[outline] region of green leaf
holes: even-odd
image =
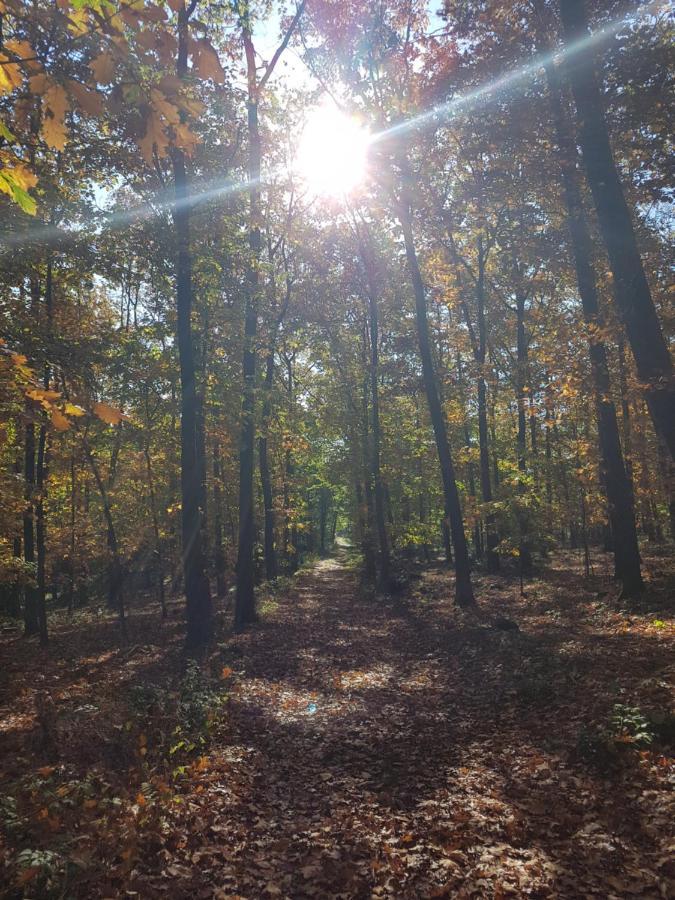
[[[13,142],[17,139],[13,134],[1,120],[0,122],[0,136],[4,138],[9,142]]]

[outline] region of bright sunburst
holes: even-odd
[[[311,113],[301,137],[298,152],[297,163],[299,173],[312,193],[337,197],[352,192],[365,177],[369,135],[356,121],[343,113],[332,103],[324,103]]]

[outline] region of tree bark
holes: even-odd
[[[258,105],[255,84],[255,59],[249,62],[248,132],[249,140],[248,176],[249,180],[249,246],[251,257],[248,267],[245,306],[242,407],[239,464],[239,536],[236,575],[235,626],[240,628],[256,621],[253,554],[255,538],[253,478],[254,474],[255,406],[255,379],[256,359],[255,344],[257,333],[257,307],[259,280],[258,268],[261,248],[260,219],[260,193],[259,184],[261,165],[261,148],[258,121]]]
[[[381,437],[379,391],[379,315],[375,271],[375,263],[371,237],[364,224],[365,234],[356,233],[359,240],[359,250],[364,266],[366,277],[368,312],[368,330],[370,349],[370,359],[369,372],[371,419],[370,465],[374,494],[375,519],[378,542],[378,557],[377,578],[378,588],[385,593],[391,588],[391,571],[389,545],[386,522],[385,507],[385,492],[381,469]]]
[[[190,193],[184,153],[175,147],[172,154],[175,190],[175,202],[173,213],[177,245],[176,266],[177,342],[179,352],[181,392],[181,516],[183,567],[187,615],[186,646],[189,652],[198,652],[206,646],[212,635],[212,604],[203,548],[202,517],[199,503],[201,492],[200,480],[203,467],[199,459],[197,433],[197,398],[193,331],[191,319],[192,309],[192,258],[190,246]],[[187,74],[189,12],[182,6],[178,19],[178,54],[176,75],[183,80]]]
[[[524,500],[527,494],[527,486],[525,480],[527,473],[527,433],[525,403],[525,388],[528,350],[525,326],[525,308],[526,294],[521,290],[516,291],[517,339],[516,380],[517,422],[517,463],[519,472],[518,489],[518,508],[517,513],[519,536],[519,560],[521,573],[528,574],[532,571],[532,558],[529,535],[529,517],[525,509]]]
[[[580,143],[587,178],[593,197],[612,272],[614,298],[623,321],[635,360],[639,379],[645,386],[645,396],[655,428],[669,449],[671,459],[675,460],[675,388],[671,355],[661,328],[641,259],[631,217],[612,152],[602,101],[595,70],[594,54],[589,46],[581,53],[576,53],[566,69],[576,104]],[[565,43],[568,47],[588,37],[588,22],[583,0],[560,0],[560,12]]]
[[[34,566],[35,560],[34,498],[35,488],[35,426],[33,422],[29,421],[25,428],[24,459],[25,503],[23,517],[23,549],[24,559],[27,564]],[[37,610],[37,585],[26,585],[24,600],[24,632],[26,636],[37,634],[39,630],[39,626]],[[33,415],[26,401],[26,409],[28,416]]]
[[[214,529],[214,557],[216,580],[216,592],[219,599],[223,598],[226,592],[225,571],[225,557],[223,543],[222,504],[222,472],[219,441],[215,440],[213,447],[213,473],[214,485],[213,489]]]
[[[85,436],[84,443],[85,455],[95,479],[102,503],[106,527],[106,537],[109,556],[109,589],[108,605],[117,611],[123,640],[127,637],[125,608],[123,594],[124,571],[119,554],[119,550],[116,531],[109,497],[105,483],[90,447]]]
[[[592,263],[592,243],[583,207],[583,202],[576,169],[577,152],[565,119],[557,74],[553,64],[548,64],[546,68],[553,118],[557,136],[564,194],[571,242],[584,318],[589,331],[589,349],[594,388],[601,466],[601,479],[607,496],[609,516],[613,540],[615,575],[621,581],[623,593],[627,596],[632,596],[641,591],[643,587],[631,484],[625,469],[615,405],[611,399],[611,384],[605,344],[599,336],[602,327],[595,275]]]
[[[468,606],[475,603],[471,581],[469,557],[459,495],[455,478],[455,472],[449,444],[445,419],[440,399],[437,377],[434,366],[429,331],[425,290],[419,266],[412,228],[412,207],[405,186],[399,212],[404,241],[407,261],[415,299],[416,324],[426,397],[432,422],[443,483],[445,514],[449,522],[453,543],[456,580],[455,599],[458,606]],[[409,177],[406,166],[403,172],[404,179]]]
[[[274,345],[268,350],[263,391],[264,393],[261,428],[261,432],[258,442],[259,465],[262,489],[264,510],[264,548],[266,575],[267,580],[273,580],[277,578],[277,565],[275,543],[275,522],[274,503],[271,474],[268,453],[268,435],[269,421],[271,414],[271,394],[273,386],[274,370]]]

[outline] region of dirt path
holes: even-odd
[[[476,622],[462,621],[447,607],[447,576],[428,584],[414,603],[361,600],[356,578],[339,559],[323,561],[265,616],[258,627],[229,641],[224,660],[235,672],[226,728],[203,763],[199,785],[175,811],[175,833],[185,837],[164,843],[162,857],[136,871],[140,895],[183,897],[398,897],[668,897],[668,809],[657,761],[645,759],[608,776],[599,775],[573,755],[581,727],[606,711],[612,679],[622,679],[624,692],[658,675],[669,659],[663,638],[631,637],[630,647],[611,629],[584,630],[579,613],[572,617],[559,594],[548,603],[557,610],[553,620],[530,598],[538,618],[520,619],[523,631],[505,633]]]

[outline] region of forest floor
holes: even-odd
[[[177,614],[160,624],[154,608],[132,609],[130,644],[115,649],[112,620],[63,622],[56,626],[49,656],[10,630],[2,636],[0,690],[1,808],[4,824],[0,880],[10,897],[343,898],[673,897],[673,685],[675,636],[665,558],[649,559],[652,586],[639,611],[618,610],[615,589],[602,574],[585,580],[570,554],[555,556],[520,596],[515,576],[477,577],[478,614],[456,611],[451,604],[451,574],[432,565],[395,599],[365,599],[344,552],[299,575],[262,604],[261,623],[240,635],[224,630],[206,674],[179,671],[181,623]],[[517,621],[520,631],[495,627],[497,615]]]

